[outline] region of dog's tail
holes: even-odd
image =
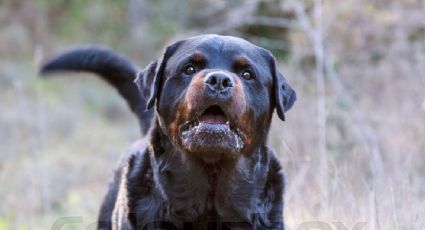
[[[146,111],[146,101],[141,95],[134,81],[137,73],[141,68],[135,65],[126,58],[107,48],[96,46],[84,46],[71,49],[51,59],[42,65],[40,72],[43,76],[61,72],[88,72],[96,74],[116,88],[121,96],[124,97],[133,113],[137,116],[141,129],[143,135],[147,133],[153,116],[153,110]]]

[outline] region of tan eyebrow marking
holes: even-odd
[[[199,51],[197,51],[190,57],[194,60],[193,61],[197,62],[201,62],[205,61],[205,57],[203,53]]]
[[[248,58],[244,56],[237,56],[235,59],[234,65],[237,67],[244,67],[248,65],[249,65],[250,62]]]

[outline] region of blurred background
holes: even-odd
[[[97,78],[82,74],[42,79],[37,75],[37,67],[42,60],[75,44],[104,44],[129,57],[142,67],[160,55],[165,45],[180,38],[206,33],[240,36],[272,51],[278,59],[281,70],[297,91],[298,99],[293,109],[286,114],[286,123],[274,118],[269,141],[281,157],[287,176],[285,219],[288,229],[302,229],[317,227],[324,229],[425,229],[425,2],[418,0],[234,0],[190,0],[182,1],[148,0],[91,1],[79,0],[0,0],[0,229],[49,229],[62,218],[78,217],[67,229],[82,229],[93,228],[97,213],[113,169],[121,154],[131,143],[140,137],[138,125],[125,103],[112,88]]]

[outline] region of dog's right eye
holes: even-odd
[[[195,73],[196,71],[195,67],[192,65],[188,65],[190,66],[185,67],[184,72],[186,75],[191,75]]]

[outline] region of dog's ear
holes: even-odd
[[[135,80],[134,81],[138,88],[139,92],[147,102],[146,107],[145,109],[148,110],[152,107],[155,101],[156,96],[155,95],[155,91],[157,91],[157,86],[155,81],[157,73],[158,63],[157,59],[151,63],[144,69],[138,72]]]
[[[273,91],[276,110],[279,117],[282,121],[285,121],[285,117],[284,113],[290,109],[293,105],[296,100],[296,93],[285,78],[277,69],[276,61],[273,55],[268,51],[267,51],[269,58],[270,62],[270,66],[271,72],[273,76]]]
[[[179,41],[171,45],[166,48],[164,53],[160,59],[156,60],[149,64],[146,68],[139,72],[138,72],[136,77],[135,82],[141,94],[147,101],[146,110],[151,109],[155,104],[156,100],[160,94],[161,86],[162,80],[163,82],[165,68],[168,60],[174,53],[183,41]]]

